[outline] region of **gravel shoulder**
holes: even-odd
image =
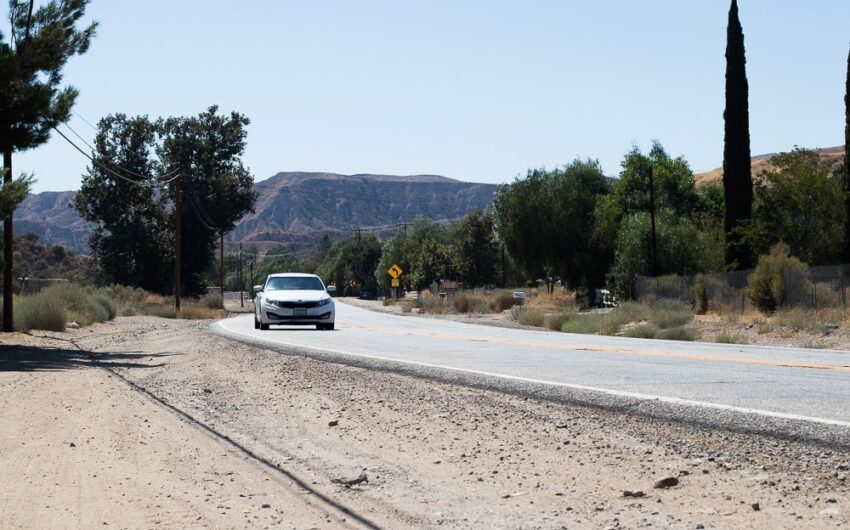
[[[297,528],[379,527],[384,528],[638,528],[834,528],[850,524],[850,452],[764,437],[716,431],[591,408],[566,405],[318,361],[240,344],[208,333],[209,321],[191,322],[132,316],[71,333],[3,336],[0,353],[0,468],[7,479],[0,486],[0,527],[151,527],[261,527],[278,525]],[[363,469],[369,482],[346,486],[338,480],[358,477]],[[655,489],[655,483],[666,476],[678,479],[674,487]]]

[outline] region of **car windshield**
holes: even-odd
[[[321,291],[325,289],[319,278],[306,276],[308,277],[275,277],[269,278],[265,288],[266,291],[293,290],[317,290]]]

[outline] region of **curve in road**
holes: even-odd
[[[302,328],[273,328],[268,331],[253,330],[253,316],[239,316],[212,324],[215,332],[243,342],[332,361],[435,378],[441,380],[581,404],[617,408],[649,416],[818,441],[838,445],[850,445],[850,352],[788,348],[663,341],[569,334],[491,327],[423,317],[393,315],[365,310],[337,301],[337,331],[324,333]]]

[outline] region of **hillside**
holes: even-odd
[[[723,172],[722,166],[713,170],[695,175],[696,183],[697,187],[712,183],[717,183],[722,184]],[[752,173],[755,178],[762,173],[773,169],[770,163],[773,153],[766,155],[760,155],[752,158]],[[820,149],[816,149],[821,155],[831,160],[836,164],[840,164],[843,160],[844,154],[844,146],[835,147]]]
[[[296,172],[281,173],[255,184],[258,197],[254,213],[245,216],[229,236],[230,242],[249,242],[262,248],[289,244],[302,255],[309,254],[323,234],[335,239],[341,239],[360,229],[386,236],[398,230],[398,225],[422,216],[438,221],[458,219],[474,209],[490,207],[496,185],[469,183],[434,175],[399,176],[363,174],[352,175]],[[82,220],[71,206],[75,192],[45,192],[29,196],[15,212],[16,233],[33,232],[42,242],[62,245],[78,253],[88,254],[87,239],[92,226]]]
[[[474,209],[490,207],[496,185],[467,183],[439,176],[423,175],[404,177],[381,175],[344,175],[324,173],[280,173],[270,179],[257,183],[256,188],[259,195],[254,213],[244,217],[229,238],[234,241],[251,242],[255,244],[290,244],[297,248],[312,244],[320,235],[329,234],[333,240],[346,237],[358,229],[370,231],[385,235],[399,229],[396,225],[424,216],[437,221],[458,219]]]
[[[94,275],[94,264],[90,258],[77,255],[62,246],[42,243],[37,236],[31,233],[17,233],[14,238],[14,268],[17,276],[33,280],[62,279],[80,282],[91,280]]]
[[[29,233],[35,234],[39,240],[47,244],[60,245],[78,254],[88,254],[88,237],[92,228],[90,224],[81,219],[71,205],[75,195],[73,190],[63,192],[45,192],[29,195],[14,212],[14,229],[16,234]]]

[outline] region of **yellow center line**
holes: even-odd
[[[509,339],[498,339],[445,334],[430,332],[421,332],[388,328],[367,327],[352,325],[345,325],[341,328],[370,332],[415,337],[436,338],[446,340],[480,343],[486,343],[562,351],[576,351],[623,354],[636,356],[731,363],[779,367],[850,372],[850,365],[825,364],[763,359],[744,357],[733,357],[709,354],[694,354],[666,351],[645,351],[628,348],[605,348],[574,344],[561,344],[531,340]]]

